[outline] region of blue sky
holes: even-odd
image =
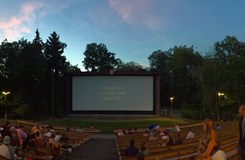
[[[227,35],[235,35],[240,41],[245,41],[245,12],[244,8],[245,4],[245,0],[161,0],[42,0],[38,1],[30,0],[0,0],[0,41],[6,38],[10,41],[18,40],[22,37],[32,40],[37,27],[44,41],[55,30],[60,36],[61,41],[67,43],[67,48],[65,51],[65,55],[72,64],[77,64],[82,68],[83,53],[87,44],[93,42],[106,44],[109,51],[115,52],[117,57],[121,59],[125,62],[134,61],[146,66],[148,65],[147,57],[154,51],[159,49],[163,50],[167,50],[175,45],[185,45],[189,46],[194,45],[195,48],[203,54],[211,50],[214,42],[222,40]]]

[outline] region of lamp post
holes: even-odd
[[[170,111],[170,116],[172,117],[173,112],[172,111],[173,103],[174,97],[170,97],[170,108],[171,106]]]
[[[51,115],[53,118],[54,114],[54,93],[55,87],[54,89],[55,85],[54,87],[55,83],[54,77],[55,73],[55,69],[50,70],[52,71],[52,91],[51,95],[52,93],[51,98]]]
[[[219,102],[220,105],[221,96],[224,96],[224,93],[220,92],[218,92]]]
[[[220,113],[221,115],[220,111],[220,107],[221,105],[220,104],[221,100],[221,96],[224,96],[224,93],[222,92],[218,92],[218,112],[217,121],[221,120],[220,119]]]
[[[7,95],[11,94],[9,93],[11,92],[7,92],[3,91],[2,93],[4,97],[5,111],[5,115],[4,116],[6,121],[7,117]]]

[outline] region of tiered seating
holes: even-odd
[[[118,153],[123,160],[135,160],[135,157],[125,157],[123,154],[124,151],[129,144],[129,139],[135,139],[135,146],[139,149],[142,142],[146,142],[146,146],[149,150],[149,155],[144,157],[147,160],[156,160],[167,159],[171,160],[178,159],[187,160],[191,159],[196,158],[197,154],[198,144],[199,146],[199,140],[204,136],[202,126],[201,124],[192,125],[192,130],[196,135],[194,139],[190,140],[185,140],[185,136],[186,136],[188,131],[188,127],[184,126],[181,127],[181,136],[184,141],[183,144],[170,146],[159,146],[160,143],[161,145],[163,141],[159,136],[159,139],[154,141],[149,141],[148,137],[143,137],[143,131],[147,129],[141,129],[136,132],[122,136],[116,136]],[[221,122],[220,124],[222,128],[220,131],[217,131],[217,138],[221,145],[221,149],[226,152],[227,156],[230,158],[236,155],[236,149],[238,138],[238,131],[237,122]],[[175,139],[176,139],[177,132],[170,135]],[[116,134],[119,130],[115,130]]]
[[[83,132],[65,131],[65,128],[59,127],[54,127],[55,132],[65,133],[65,134],[68,138],[68,142],[62,144],[58,146],[54,147],[47,144],[46,147],[40,148],[31,148],[27,151],[28,150],[22,150],[19,146],[19,143],[14,141],[11,142],[11,145],[19,147],[18,151],[19,158],[20,157],[28,157],[36,160],[43,159],[54,159],[52,158],[60,159],[64,158],[67,152],[71,151],[72,149],[73,148],[77,147],[89,140],[91,137],[95,132],[99,132],[100,130],[88,128],[89,129],[83,129]],[[17,126],[21,125],[23,130],[27,133],[30,133],[31,129],[36,123],[23,121],[11,121],[12,126]],[[72,148],[68,151],[62,148],[61,145],[66,146],[71,146]],[[41,127],[45,128],[46,127],[41,125]],[[38,156],[40,155],[46,155],[44,156]],[[3,140],[1,139],[0,139],[1,142]]]

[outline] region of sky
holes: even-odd
[[[241,41],[245,41],[245,12],[244,8],[245,4],[245,0],[0,0],[0,41],[7,39],[10,41],[16,41],[23,37],[29,40],[33,39],[35,35],[35,30],[38,28],[44,43],[53,31],[56,31],[59,36],[61,41],[67,44],[64,54],[73,65],[77,64],[83,71],[84,68],[82,64],[84,52],[87,44],[95,42],[105,44],[110,52],[116,53],[116,57],[125,62],[134,61],[145,66],[149,66],[148,57],[153,51],[159,50],[167,50],[176,45],[183,45],[192,46],[203,55],[211,51],[214,43],[223,39],[226,35],[235,36]]]

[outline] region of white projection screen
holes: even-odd
[[[154,111],[154,82],[153,76],[72,76],[72,81],[71,92],[72,96],[71,101],[72,107],[72,111]]]

